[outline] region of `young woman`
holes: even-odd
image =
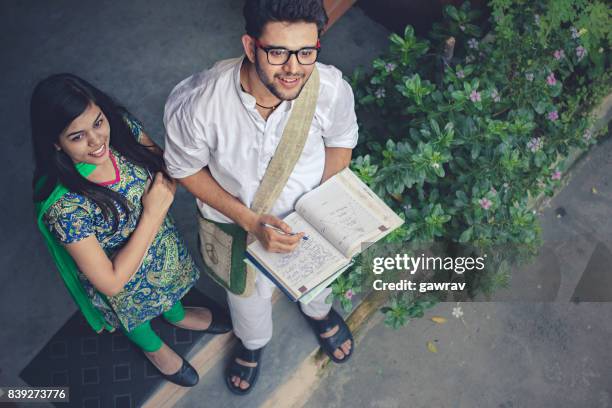
[[[165,172],[161,152],[143,131],[141,125],[124,109],[115,104],[111,98],[87,82],[72,74],[58,74],[45,79],[36,86],[31,99],[31,126],[35,160],[34,193],[39,226],[66,286],[94,331],[121,329],[142,351],[168,380],[183,386],[194,386],[198,381],[198,375],[191,365],[166,345],[151,329],[150,320],[161,315],[170,323],[182,328],[217,333],[228,332],[231,326],[226,316],[213,318],[209,309],[203,308],[184,308],[180,301],[199,277],[199,272],[167,212],[174,198],[176,184]]]

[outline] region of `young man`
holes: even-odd
[[[352,90],[338,69],[316,62],[320,48],[319,36],[328,20],[321,0],[247,0],[244,10],[246,33],[241,37],[245,56],[219,62],[211,69],[188,78],[177,85],[170,95],[165,107],[164,121],[166,129],[165,159],[169,173],[195,196],[202,217],[216,222],[236,224],[256,238],[270,251],[284,253],[294,250],[303,236],[300,232],[292,236],[290,227],[280,219],[292,212],[298,198],[349,165],[352,149],[357,143],[358,132]],[[261,350],[272,337],[271,297],[274,286],[264,275],[257,272],[254,291],[247,297],[236,295],[228,291],[228,301],[236,335],[242,342],[228,370],[226,381],[231,391],[240,395],[249,392],[258,375]],[[280,140],[296,100],[316,66],[319,73],[320,83],[315,112],[303,150],[279,197],[268,214],[259,215],[250,209],[263,176]],[[330,292],[329,287],[307,305],[300,304],[302,312],[311,324],[323,348],[335,362],[344,362],[351,356],[353,345],[352,336],[346,324],[325,300]]]

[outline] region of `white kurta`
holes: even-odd
[[[165,106],[164,123],[166,128],[165,159],[169,174],[176,178],[188,177],[207,165],[214,179],[228,192],[250,207],[268,165],[280,140],[294,102],[284,101],[265,121],[256,109],[254,97],[240,89],[240,73],[242,57],[219,62],[211,69],[190,77],[179,83],[172,91]],[[281,218],[289,214],[300,196],[319,185],[323,173],[325,158],[325,147],[353,148],[357,144],[358,130],[354,109],[354,99],[350,85],[343,79],[340,71],[334,67],[317,63],[320,76],[320,91],[314,118],[303,152],[277,201],[270,213]],[[221,222],[233,222],[222,214],[198,200],[198,207],[204,217]]]
[[[275,151],[291,112],[293,101],[284,101],[265,121],[256,109],[255,98],[240,88],[240,68],[244,57],[217,62],[212,68],[183,80],[172,91],[166,103],[164,117],[166,133],[164,158],[170,175],[175,178],[182,178],[195,174],[207,165],[214,179],[228,192],[250,207],[268,165]],[[317,63],[320,77],[320,90],[314,117],[303,152],[270,214],[283,218],[293,211],[296,201],[305,193],[319,185],[325,166],[325,147],[353,148],[357,143],[358,129],[354,108],[354,99],[351,87],[342,77],[342,73],[334,67]],[[271,296],[274,285],[260,272],[256,280],[256,291],[248,298],[227,294],[235,332],[247,349],[256,349],[264,346],[272,337]],[[324,301],[331,291],[327,289],[306,305],[301,305],[304,312],[311,317],[324,317],[332,306]],[[198,199],[197,204],[203,217],[220,222],[234,222]]]

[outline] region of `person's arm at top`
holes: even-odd
[[[352,148],[330,147],[325,147],[325,165],[323,175],[321,180],[321,184],[334,175],[338,173],[345,168],[349,166],[351,160],[352,152]]]
[[[322,184],[331,177],[350,165],[352,153],[352,150],[357,143],[358,135],[358,127],[354,107],[354,97],[350,86],[342,77],[341,72],[336,70],[336,78],[335,95],[329,109],[325,115],[324,123],[327,123],[323,131],[323,136],[325,147],[325,165],[321,182]]]

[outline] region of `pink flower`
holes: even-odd
[[[458,72],[457,70],[456,76],[461,79],[465,78],[465,74],[463,70],[459,70]]]
[[[473,90],[470,95],[470,98],[472,102],[477,102],[481,101],[481,97],[480,93],[475,90]]]
[[[497,190],[493,187],[491,187],[491,190],[490,190],[493,195],[496,195],[497,194]]]
[[[556,79],[554,75],[555,74],[551,72],[547,77],[546,80],[548,84],[548,85],[553,86],[556,84]]]
[[[527,147],[530,151],[535,153],[536,152],[542,148],[543,144],[541,138],[533,138],[527,143]]]
[[[549,120],[554,122],[555,121],[559,118],[558,112],[555,110],[548,113],[547,117]]]
[[[554,58],[557,60],[559,60],[565,57],[564,50],[560,49],[554,52]]]
[[[354,295],[353,291],[351,290],[353,289],[349,289],[345,292],[344,297],[350,300]]]
[[[576,54],[578,58],[579,61],[583,59],[586,54],[587,51],[586,50],[583,46],[578,46],[576,49]]]
[[[483,198],[479,200],[479,202],[480,206],[484,209],[487,210],[491,207],[492,203],[489,199],[485,198]]]
[[[554,180],[560,180],[562,175],[563,174],[559,171],[557,170],[552,174],[551,179]]]

